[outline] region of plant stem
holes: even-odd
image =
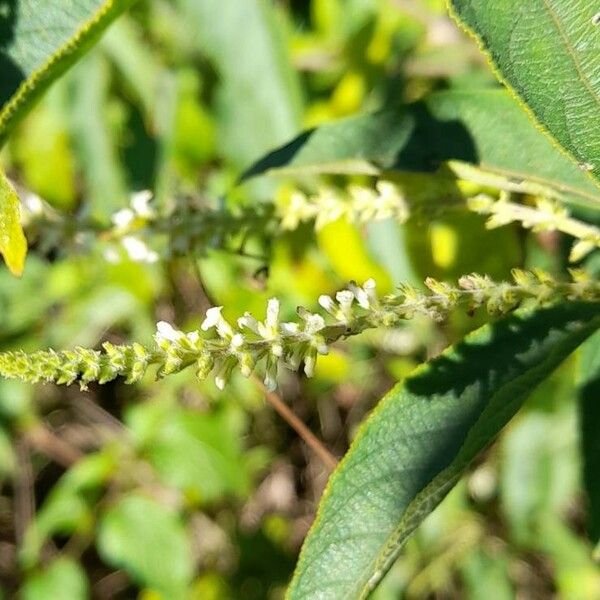
[[[335,457],[301,420],[288,406],[277,393],[269,391],[257,377],[253,377],[254,380],[264,393],[266,399],[269,403],[288,424],[301,438],[312,451],[317,455],[328,470],[332,471],[337,467],[338,461]]]

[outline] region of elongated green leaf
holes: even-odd
[[[272,3],[264,0],[177,0],[183,12],[193,25],[202,48],[214,63],[220,77],[220,83],[217,101],[222,148],[228,157],[241,164],[247,164],[256,154],[283,142],[296,131],[300,122],[300,95],[298,78],[291,65]]]
[[[27,242],[24,235],[20,220],[20,202],[15,191],[0,169],[0,252],[3,256],[7,266],[13,275],[19,276],[23,273],[25,257],[27,252]]]
[[[578,389],[578,397],[580,414],[581,444],[583,459],[583,477],[588,503],[588,532],[591,539],[596,543],[600,543],[600,434],[600,333],[597,333],[585,343],[581,350],[580,371],[580,379]]]
[[[246,178],[267,172],[284,174],[337,173],[377,173],[386,170],[434,172],[443,162],[455,160],[471,163],[503,177],[519,180],[527,180],[552,187],[587,202],[600,202],[600,192],[593,183],[577,166],[554,147],[547,137],[538,131],[507,93],[501,90],[451,91],[433,94],[424,101],[404,108],[399,107],[341,120],[304,133],[286,145],[267,155],[252,166],[245,174]]]
[[[95,42],[102,32],[115,18],[136,0],[57,0],[41,3],[37,0],[13,0],[3,3],[0,15],[0,71],[2,75],[0,82],[0,145],[4,141],[14,125],[31,107],[44,90],[72,64]]]
[[[125,177],[119,157],[114,132],[109,126],[106,109],[110,83],[108,64],[99,53],[93,52],[73,69],[72,76],[70,115],[73,139],[79,155],[85,183],[86,194],[91,206],[91,213],[100,218],[105,218],[128,203],[128,198]],[[90,118],[90,112],[94,114],[94,119]]]
[[[600,26],[597,16],[600,6],[591,0],[504,0],[500,1],[462,0],[448,0],[457,18],[475,37],[492,62],[500,77],[524,104],[544,129],[548,131],[582,167],[600,181],[600,133],[596,125],[600,120]]]
[[[387,395],[362,427],[351,448],[331,479],[323,497],[317,518],[304,545],[288,596],[294,599],[348,599],[365,597],[377,584],[396,558],[405,540],[451,489],[470,462],[514,415],[533,388],[544,378],[577,346],[600,325],[599,305],[568,303],[560,306],[513,315],[493,325],[487,325],[421,368]]]

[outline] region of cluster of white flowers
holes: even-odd
[[[275,389],[279,363],[295,371],[303,362],[305,375],[313,376],[317,356],[327,354],[329,345],[343,337],[355,335],[372,328],[397,326],[401,321],[419,314],[438,320],[443,319],[453,308],[462,303],[473,309],[483,305],[492,314],[506,313],[528,300],[542,305],[562,298],[600,301],[600,284],[581,271],[573,269],[571,282],[558,282],[542,270],[528,271],[514,269],[512,282],[496,282],[487,276],[473,274],[461,277],[457,287],[431,278],[426,279],[427,292],[404,284],[398,292],[382,297],[378,296],[374,280],[370,279],[361,286],[354,284],[336,294],[335,299],[327,295],[320,296],[318,302],[327,315],[310,312],[301,306],[298,310],[299,321],[280,322],[280,303],[275,297],[268,301],[265,321],[259,321],[247,312],[237,320],[237,328],[227,321],[222,314],[223,307],[215,307],[208,310],[200,329],[214,332],[214,338],[206,338],[198,332],[182,333],[163,321],[157,324],[156,342],[164,357],[160,361],[163,375],[196,363],[199,378],[204,379],[214,370],[216,386],[223,389],[236,366],[248,378],[259,362],[264,361],[264,383],[268,389]]]
[[[260,322],[247,312],[233,326],[222,314],[223,307],[209,308],[199,331],[184,333],[163,320],[158,323],[155,336],[156,348],[147,349],[140,345],[120,346],[105,343],[102,351],[79,348],[69,351],[8,352],[0,353],[0,375],[30,382],[50,381],[67,384],[77,382],[84,387],[91,381],[105,382],[122,375],[130,383],[140,380],[150,364],[158,365],[158,376],[163,377],[194,365],[199,379],[204,379],[214,372],[216,385],[223,389],[235,368],[239,367],[243,376],[250,376],[260,363],[266,387],[272,390],[276,387],[279,363],[295,371],[303,364],[306,376],[313,376],[317,356],[327,354],[329,345],[341,338],[359,334],[371,328],[398,326],[401,321],[421,314],[439,321],[458,305],[465,305],[470,310],[483,306],[492,314],[506,313],[527,301],[539,305],[566,299],[600,302],[600,283],[581,270],[571,270],[572,281],[559,282],[543,271],[513,270],[513,281],[497,282],[484,275],[473,274],[461,277],[456,287],[430,278],[425,281],[428,291],[405,285],[392,295],[378,296],[374,280],[369,280],[361,286],[352,284],[332,297],[323,294],[318,300],[325,314],[311,312],[301,307],[297,310],[298,320],[281,323],[279,301],[273,298],[268,301],[265,320]]]
[[[284,230],[293,230],[298,228],[299,224],[314,220],[316,229],[320,229],[327,224],[344,218],[353,223],[364,223],[375,220],[381,220],[392,218],[404,223],[409,217],[409,209],[403,194],[399,187],[391,181],[379,180],[374,188],[362,185],[350,184],[344,192],[332,187],[323,187],[316,194],[308,195],[299,190],[294,190],[288,199],[277,206],[277,215],[280,220],[280,227]]]
[[[248,312],[237,320],[237,328],[231,325],[222,314],[223,307],[214,307],[209,309],[201,326],[201,331],[214,333],[214,337],[208,338],[196,331],[185,334],[163,321],[158,323],[155,339],[165,358],[161,371],[162,376],[195,363],[199,378],[204,379],[214,369],[216,386],[223,389],[237,364],[244,376],[249,377],[260,360],[265,362],[264,384],[270,391],[276,388],[278,368],[280,362],[295,371],[303,361],[305,374],[312,377],[317,354],[327,354],[328,348],[322,333],[326,326],[323,316],[299,309],[300,322],[279,322],[280,303],[275,297],[268,301],[265,321],[258,321]]]
[[[123,253],[131,260],[137,262],[153,263],[159,261],[159,256],[157,252],[149,248],[147,244],[138,233],[156,218],[157,214],[150,204],[153,197],[149,189],[132,194],[129,207],[121,209],[113,214],[111,218],[113,225],[110,235],[109,245],[104,250],[104,257],[109,262],[116,263],[121,261]]]
[[[512,222],[519,222],[523,227],[531,229],[535,232],[550,231],[560,231],[578,239],[572,247],[569,258],[571,262],[578,262],[596,248],[600,248],[600,228],[571,217],[569,211],[555,200],[542,197],[537,198],[535,207],[511,202],[509,194],[503,191],[497,200],[486,194],[481,194],[468,200],[468,207],[479,214],[490,215],[486,223],[488,229],[503,226]]]

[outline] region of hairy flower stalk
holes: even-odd
[[[232,325],[222,316],[222,307],[215,307],[208,310],[200,331],[185,333],[164,322],[158,322],[154,348],[148,349],[140,345],[114,345],[105,341],[101,351],[82,348],[58,352],[53,350],[40,351],[29,354],[20,351],[0,353],[0,375],[33,383],[52,382],[59,384],[79,383],[83,389],[91,382],[105,383],[119,376],[125,377],[127,383],[139,382],[151,364],[158,366],[157,377],[163,377],[193,366],[200,380],[214,374],[216,385],[222,390],[236,367],[247,377],[260,365],[266,387],[275,389],[280,364],[296,371],[302,364],[305,375],[312,377],[318,355],[327,354],[329,345],[341,338],[355,335],[372,328],[393,327],[417,314],[426,315],[439,321],[460,304],[470,310],[483,306],[491,314],[503,314],[527,302],[540,305],[551,303],[562,299],[600,302],[600,283],[579,270],[572,270],[572,281],[560,282],[540,270],[530,272],[514,269],[512,282],[496,282],[485,276],[474,274],[462,277],[455,286],[429,278],[426,282],[427,292],[404,284],[397,292],[381,297],[377,295],[374,280],[369,280],[361,286],[354,284],[336,294],[335,298],[323,294],[319,299],[322,315],[299,307],[297,321],[281,322],[279,300],[269,299],[265,320],[260,322],[247,312]]]
[[[571,249],[569,258],[571,262],[579,261],[593,250],[600,247],[600,228],[573,218],[567,209],[556,201],[546,198],[537,198],[536,207],[532,207],[512,202],[506,192],[502,192],[498,201],[485,194],[481,194],[469,200],[468,205],[470,209],[480,214],[490,215],[486,224],[488,228],[496,228],[514,222],[519,222],[523,227],[531,229],[535,232],[548,231],[560,231],[578,239]]]
[[[288,202],[278,204],[276,214],[280,221],[280,227],[284,230],[292,230],[297,229],[300,223],[314,221],[317,230],[332,222],[343,218],[353,223],[362,224],[371,221],[392,218],[401,223],[406,222],[410,215],[408,205],[400,188],[393,182],[381,179],[376,183],[375,188],[368,186],[353,184],[349,185],[345,192],[336,188],[328,187],[321,188],[314,194],[308,195],[299,190],[294,190],[290,196]]]
[[[405,222],[409,217],[409,209],[400,188],[389,180],[378,180],[374,186],[351,184],[345,189],[322,187],[312,196],[295,189],[286,202],[228,209],[197,206],[188,198],[178,198],[176,209],[168,214],[159,214],[152,206],[152,194],[148,190],[132,194],[129,206],[113,213],[110,225],[79,221],[65,217],[48,206],[38,197],[29,193],[23,207],[26,226],[30,237],[36,239],[42,248],[64,247],[69,245],[85,250],[95,243],[99,243],[105,258],[111,262],[119,262],[125,258],[138,262],[154,263],[161,257],[186,256],[191,253],[202,254],[208,249],[235,246],[236,241],[242,242],[250,236],[261,236],[271,237],[278,232],[296,229],[302,223],[314,221],[316,229],[342,218],[358,224],[390,218]]]

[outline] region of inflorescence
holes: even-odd
[[[481,194],[468,200],[468,207],[479,214],[490,215],[486,223],[488,228],[496,228],[514,222],[519,222],[523,227],[531,229],[535,232],[550,231],[559,231],[567,234],[577,239],[572,247],[569,258],[571,262],[577,262],[594,250],[600,247],[600,228],[571,217],[569,211],[555,200],[542,197],[537,198],[535,207],[520,204],[511,202],[509,194],[502,192],[498,201],[485,194]]]
[[[222,314],[222,307],[209,308],[200,330],[185,333],[162,321],[157,324],[154,348],[149,349],[139,344],[117,346],[106,341],[100,350],[80,348],[64,351],[46,350],[29,354],[19,351],[0,353],[0,375],[32,383],[47,382],[66,384],[77,382],[84,390],[90,382],[105,383],[119,376],[125,377],[128,384],[142,379],[150,365],[158,366],[157,377],[163,377],[193,366],[201,381],[213,373],[216,385],[222,390],[236,368],[246,377],[250,376],[260,363],[266,387],[272,390],[276,386],[279,364],[296,371],[302,365],[306,376],[313,376],[317,356],[327,354],[329,345],[342,338],[359,334],[369,328],[394,327],[416,315],[424,315],[440,321],[455,307],[463,305],[470,311],[483,306],[491,314],[504,314],[525,303],[543,305],[563,299],[600,302],[600,284],[581,271],[573,269],[571,282],[559,282],[543,271],[526,271],[514,269],[512,282],[495,282],[487,276],[475,274],[461,277],[456,287],[430,278],[425,282],[428,289],[424,291],[405,284],[394,293],[379,298],[373,279],[361,286],[352,284],[332,297],[323,294],[319,299],[320,313],[311,312],[301,306],[297,311],[298,319],[290,322],[281,322],[279,300],[268,300],[265,321],[259,321],[247,312],[232,325]]]

